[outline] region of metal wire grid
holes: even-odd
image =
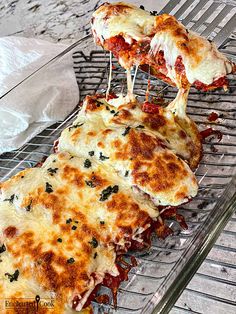
[[[218,47],[228,46],[226,45],[230,40],[229,36],[235,27],[236,11],[236,4],[234,0],[226,0],[222,1],[212,0],[176,0],[174,1],[169,1],[165,7],[161,10],[160,14],[164,13],[168,13],[173,15],[191,30],[196,31],[203,36],[207,37],[215,42]],[[236,39],[235,34],[231,35],[231,39]]]
[[[150,300],[156,290],[164,281],[182,255],[188,244],[207,217],[212,211],[217,201],[221,196],[230,180],[236,168],[236,131],[235,127],[236,113],[236,80],[232,78],[230,82],[230,93],[224,93],[220,91],[204,94],[192,89],[189,98],[188,113],[197,123],[200,128],[205,129],[209,123],[207,117],[213,111],[220,115],[219,121],[210,124],[223,133],[223,139],[220,143],[214,138],[204,145],[204,156],[196,175],[200,183],[199,195],[189,204],[180,210],[185,216],[189,229],[185,231],[181,230],[178,224],[172,221],[170,224],[175,233],[164,241],[154,239],[151,250],[139,256],[139,266],[131,271],[129,281],[122,284],[118,298],[118,313],[141,313],[144,307]],[[173,313],[198,313],[199,304],[195,301],[201,299],[200,307],[204,305],[211,308],[210,313],[214,310],[227,309],[228,313],[235,313],[235,292],[229,293],[235,285],[236,279],[236,267],[235,263],[236,251],[235,237],[236,233],[236,215],[234,215],[209,255],[194,278],[173,309]],[[52,152],[53,141],[59,137],[62,130],[71,122],[78,112],[78,107],[65,121],[57,123],[42,132],[21,149],[1,156],[0,163],[0,177],[5,179],[26,167],[31,167]],[[87,56],[80,52],[74,53],[74,68],[81,95],[81,100],[88,94],[92,94],[98,91],[105,90],[107,86],[107,76],[109,60],[109,56],[100,51],[96,51]],[[124,71],[114,62],[115,68],[113,72],[113,91],[126,90],[126,82]],[[155,95],[162,90],[166,100],[172,100],[177,92],[171,87],[167,87],[163,90],[165,84],[151,78],[151,83],[154,89],[150,94]],[[147,75],[140,72],[137,76],[135,87],[135,93],[140,96],[144,95],[147,84]],[[99,306],[96,311],[113,313],[113,308],[104,306]],[[208,313],[205,311],[200,309],[200,313]]]

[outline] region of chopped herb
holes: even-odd
[[[127,170],[125,173],[125,177],[127,177],[129,175],[129,171]]]
[[[119,189],[118,185],[114,185],[113,187],[111,186],[109,186],[105,189],[104,189],[100,195],[100,199],[98,200],[103,201],[104,201],[108,199],[109,196],[113,193],[117,193]]]
[[[59,168],[49,168],[47,169],[48,173],[52,174],[50,175],[56,174],[56,173],[58,169]]]
[[[9,203],[13,204],[14,198],[15,198],[15,194],[12,194],[9,199],[4,199],[4,201],[9,201]]]
[[[107,159],[109,159],[109,157],[103,155],[101,151],[100,154],[99,159],[103,161]]]
[[[85,123],[78,123],[74,125],[72,125],[72,126],[68,128],[69,132],[73,129],[77,128],[83,125]]]
[[[6,251],[6,246],[3,244],[4,245],[0,246],[0,254]]]
[[[72,156],[71,155],[70,160],[74,158],[74,156]]]
[[[151,11],[150,14],[154,16],[158,15],[157,14],[157,11]]]
[[[95,252],[93,257],[95,260],[98,254],[96,253],[98,252]]]
[[[101,105],[101,103],[97,103],[96,106],[99,108]]]
[[[124,133],[121,134],[124,136],[126,136],[129,132],[131,128],[128,126],[127,128],[126,126]]]
[[[59,238],[58,237],[57,242],[61,242],[60,243],[63,241],[61,240],[63,239]]]
[[[72,221],[72,219],[70,218],[66,220],[66,224],[70,224]]]
[[[119,115],[119,111],[117,111],[114,115],[114,117]]]
[[[10,275],[12,274],[6,273],[5,272],[5,276],[8,276],[8,280],[9,278],[10,282],[17,281],[19,276],[19,270],[18,269],[13,273],[15,274]]]
[[[103,225],[105,224],[105,221],[100,221],[100,224]]]
[[[106,106],[106,110],[110,110],[108,106]]]
[[[74,222],[74,223],[78,224],[79,223],[76,219]]]
[[[89,181],[85,180],[85,182],[88,186],[92,188],[96,187],[96,185],[92,182],[94,181]]]
[[[89,243],[94,247],[92,248],[97,248],[98,246],[98,242],[96,238],[94,236],[90,242]]]
[[[24,176],[21,176],[21,178],[24,178]]]
[[[47,182],[46,183],[46,187],[45,192],[50,193],[52,193],[53,192],[52,185]]]
[[[140,5],[140,9],[145,10],[144,6],[142,5]]]
[[[145,127],[143,125],[140,125],[136,126],[136,129],[141,128],[139,129],[144,129]]]
[[[86,159],[84,163],[84,167],[86,168],[90,168],[92,164],[90,160],[88,159]]]
[[[74,230],[78,229],[77,228],[77,226],[73,225],[71,229]]]
[[[90,151],[87,153],[91,156],[94,156],[94,151]]]
[[[30,211],[32,203],[32,199],[31,199],[29,204],[25,207],[26,211]]]
[[[111,110],[110,112],[111,114],[115,114],[115,110]]]
[[[68,265],[69,264],[73,264],[75,262],[74,258],[71,258],[67,260]]]
[[[55,163],[56,161],[56,159],[53,159],[55,160],[51,161]]]

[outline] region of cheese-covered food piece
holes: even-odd
[[[178,151],[177,139],[178,135],[177,129],[180,133],[179,137],[181,137],[179,153],[184,147],[186,156],[191,154],[191,149],[186,148],[192,141],[177,124],[173,126],[173,130],[171,130],[172,124],[168,125],[168,119],[164,116],[153,116],[149,114],[142,113],[135,105],[134,110],[128,106],[127,109],[123,108],[116,110],[102,99],[94,97],[87,96],[84,102],[82,109],[74,123],[62,132],[57,149],[60,151],[67,151],[73,155],[96,160],[109,169],[114,169],[121,177],[125,179],[128,185],[133,187],[138,192],[149,197],[156,205],[167,206],[177,206],[186,202],[197,194],[198,187],[195,177],[187,163],[175,154],[168,146],[172,146]],[[173,135],[172,144],[170,138],[176,131],[176,136]]]
[[[139,65],[159,78],[173,85],[180,87],[186,87],[193,84],[199,89],[207,90],[228,85],[226,75],[235,70],[235,66],[221,53],[217,49],[215,44],[187,29],[172,16],[166,14],[155,16],[146,11],[124,2],[110,3],[107,2],[102,5],[93,13],[92,22],[92,29],[93,35],[97,44],[112,52],[117,58],[122,67],[129,69],[135,65]]]
[[[79,311],[84,307],[91,293],[97,285],[102,283],[105,275],[116,277],[120,274],[116,264],[117,251],[126,251],[131,245],[133,241],[140,241],[141,233],[150,227],[150,220],[158,218],[159,211],[147,202],[143,202],[118,176],[113,174],[111,170],[107,171],[105,165],[97,163],[88,156],[84,158],[73,157],[67,153],[59,153],[49,157],[41,168],[26,169],[5,182],[1,183],[0,216],[0,289],[1,300],[13,301],[23,297],[34,301],[37,295],[43,300],[53,299],[55,313],[68,313],[69,309],[75,309]]]

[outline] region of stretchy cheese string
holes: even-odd
[[[106,99],[107,101],[108,97],[111,87],[112,73],[112,52],[110,52],[109,57],[109,74],[108,81],[108,85],[106,93]]]

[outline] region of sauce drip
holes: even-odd
[[[159,106],[156,104],[151,103],[147,101],[145,101],[142,105],[141,110],[146,113],[150,113],[152,114],[154,113],[158,114],[159,112]]]
[[[59,152],[58,151],[59,140],[55,140],[53,146],[53,152],[55,153]]]
[[[228,81],[226,77],[222,77],[216,80],[211,84],[207,85],[197,80],[193,83],[194,85],[197,89],[205,92],[211,90],[216,89],[214,88],[224,87],[224,88],[228,86]]]
[[[207,119],[208,119],[208,121],[212,122],[216,121],[219,117],[219,115],[217,113],[213,112],[211,113],[210,113]]]
[[[201,136],[203,142],[207,137],[208,137],[212,135],[215,135],[218,139],[219,143],[220,142],[223,136],[221,132],[217,130],[213,130],[212,128],[209,128],[200,132],[200,136]]]
[[[100,304],[109,304],[109,296],[105,294],[101,295],[100,295],[95,298],[96,301]]]
[[[47,158],[47,156],[45,156],[40,160],[42,161],[40,161],[37,163],[36,163],[35,167],[40,167],[38,168],[42,167],[43,164]],[[54,143],[55,143],[55,142],[54,141]]]
[[[128,249],[134,251],[139,251],[147,249],[151,246],[151,238],[153,233],[156,233],[159,238],[165,239],[169,235],[174,231],[165,224],[165,219],[173,219],[177,221],[184,230],[188,228],[183,216],[177,213],[178,207],[164,206],[159,206],[160,216],[161,220],[155,221],[151,220],[147,222],[151,225],[144,232],[140,234],[139,240],[143,241],[138,241],[131,239],[127,241],[130,242],[123,251],[120,252],[116,259],[116,265],[119,275],[115,277],[110,274],[106,273],[102,282],[96,286],[89,296],[85,303],[83,307],[84,308],[88,307],[91,303],[91,301],[96,301],[99,303],[108,304],[110,300],[108,295],[104,294],[105,295],[96,296],[102,285],[112,290],[113,302],[115,309],[117,306],[117,295],[120,284],[124,281],[128,281],[128,275],[131,269],[137,266],[137,262],[134,256],[130,256],[130,262],[125,261],[123,255]],[[76,309],[80,302],[81,297],[75,296],[72,302],[72,308]],[[93,273],[92,276],[97,277]]]
[[[112,290],[113,298],[113,302],[115,309],[117,306],[117,293],[121,282],[129,280],[128,279],[128,274],[131,269],[132,268],[136,266],[137,266],[137,262],[134,256],[131,257],[131,264],[127,263],[123,258],[122,256],[118,256],[116,261],[116,265],[119,272],[119,275],[115,277],[109,274],[106,274],[102,283],[102,285],[107,287],[111,289]]]

